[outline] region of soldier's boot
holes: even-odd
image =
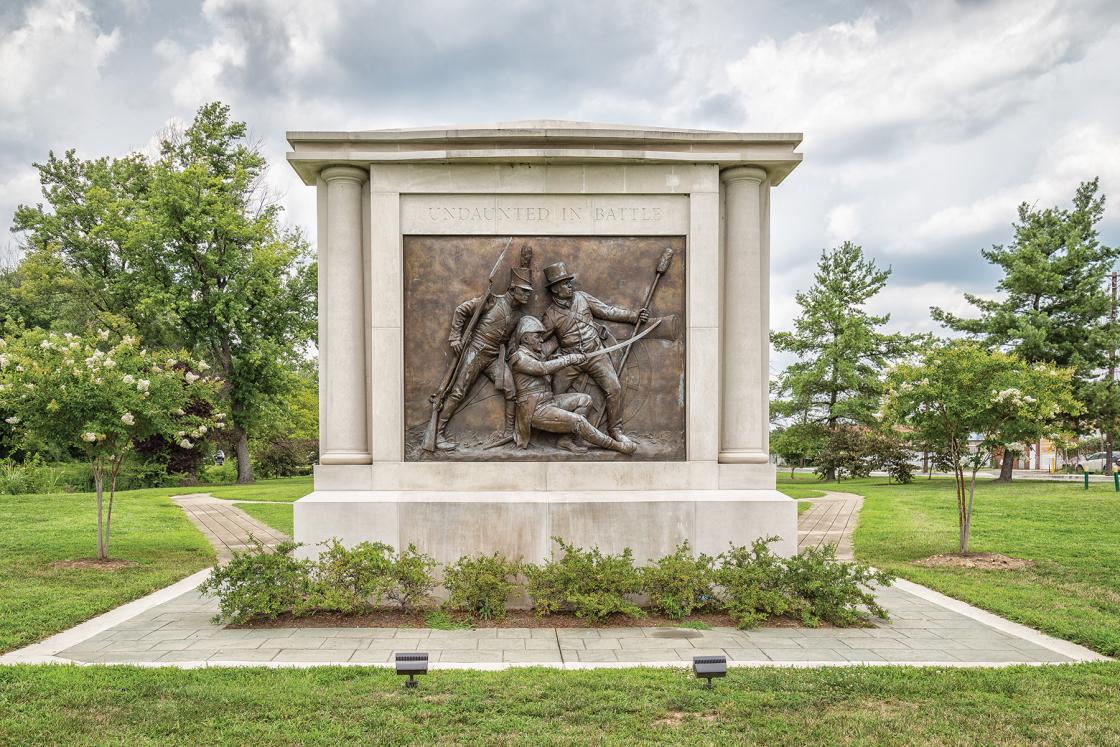
[[[609,436],[613,439],[621,443],[633,445],[636,450],[636,446],[630,438],[624,434],[620,425],[613,425],[608,430]]]
[[[505,422],[503,431],[492,434],[488,440],[484,443],[483,448],[488,449],[506,445],[514,441],[515,415],[515,402],[508,398],[505,403]]]
[[[570,434],[565,434],[558,439],[556,443],[557,447],[572,453],[581,454],[587,453],[590,450],[578,440],[578,437],[574,438]]]
[[[435,441],[437,450],[448,451],[458,448],[458,443],[452,440],[446,433],[446,429],[449,419],[441,416],[438,421]]]
[[[585,441],[600,448],[613,450],[627,455],[632,454],[637,450],[637,445],[627,438],[619,439],[613,438],[595,428],[585,420],[579,424],[577,434]]]

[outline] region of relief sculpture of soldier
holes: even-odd
[[[516,385],[516,413],[514,439],[517,448],[528,449],[532,428],[561,435],[556,446],[569,450],[575,450],[573,435],[598,448],[613,450],[627,455],[636,452],[636,445],[628,439],[617,439],[605,434],[592,425],[587,418],[592,402],[591,396],[585,393],[565,393],[555,394],[550,379],[558,371],[577,366],[586,366],[591,360],[586,353],[567,353],[551,359],[546,357],[543,344],[544,325],[536,318],[526,315],[519,322],[514,337],[514,350],[509,361]]]
[[[543,315],[542,340],[555,336],[560,355],[595,353],[604,347],[605,329],[597,320],[634,324],[647,322],[650,315],[648,309],[632,310],[607,304],[587,292],[575,289],[576,275],[568,271],[564,262],[556,262],[544,268],[545,280],[553,300]],[[566,394],[579,375],[586,374],[602,390],[606,404],[607,434],[616,442],[631,443],[622,430],[622,385],[609,355],[590,357],[562,368],[553,374],[553,390],[558,394]],[[586,450],[573,442],[568,450],[577,451]]]
[[[439,413],[436,434],[436,448],[444,451],[456,449],[458,445],[448,437],[446,430],[449,421],[458,409],[480,374],[484,372],[505,399],[505,416],[504,431],[495,433],[484,446],[492,447],[512,441],[515,411],[513,378],[506,361],[506,346],[521,317],[521,307],[529,301],[533,290],[529,268],[512,268],[509,287],[506,293],[488,298],[483,296],[470,299],[458,305],[454,312],[449,339],[450,347],[457,356],[462,355],[462,363]],[[469,341],[463,339],[464,328],[479,304],[485,304]]]

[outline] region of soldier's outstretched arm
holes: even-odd
[[[610,305],[605,303],[588,293],[584,292],[585,299],[591,312],[594,317],[610,321],[626,323],[636,323],[639,319],[640,311],[634,311],[621,307]]]

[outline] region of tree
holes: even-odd
[[[924,443],[941,445],[948,454],[955,477],[959,524],[959,553],[967,555],[977,471],[991,459],[993,451],[1012,439],[1039,439],[1059,432],[1064,414],[1077,413],[1080,407],[1072,392],[1073,371],[1042,363],[1030,364],[1013,355],[987,349],[974,342],[959,340],[929,348],[918,362],[900,364],[890,373],[884,407],[891,417],[914,428],[916,438]],[[980,438],[976,447],[969,445],[974,433]],[[971,470],[971,478],[966,485],[965,469]]]
[[[236,451],[239,483],[253,481],[248,441],[263,419],[270,400],[284,395],[295,380],[290,373],[314,337],[316,271],[308,244],[299,231],[281,226],[281,209],[264,191],[265,160],[257,148],[245,143],[246,125],[230,119],[228,106],[213,102],[200,108],[190,128],[163,136],[159,158],[152,160],[138,154],[115,160],[82,161],[70,152],[37,165],[46,204],[18,208],[14,229],[26,232],[27,268],[8,284],[19,289],[51,272],[74,286],[75,293],[52,300],[49,307],[34,302],[35,293],[7,293],[10,316],[55,316],[52,326],[80,330],[95,322],[122,333],[136,331],[149,348],[185,348],[210,361],[223,378],[222,396],[229,404],[231,440]]]
[[[873,260],[865,258],[860,246],[845,241],[839,248],[822,252],[811,289],[795,294],[801,310],[792,332],[771,332],[771,340],[775,350],[794,354],[799,359],[783,372],[776,383],[772,412],[776,418],[797,417],[804,422],[819,424],[831,433],[840,425],[873,425],[880,402],[883,369],[892,361],[911,351],[920,336],[882,333],[881,329],[889,320],[889,315],[876,316],[867,313],[865,306],[886,284],[891,271],[878,268]],[[836,479],[835,470],[829,469],[822,476],[827,480]]]
[[[790,467],[792,476],[796,468],[811,464],[819,455],[826,440],[827,433],[821,424],[800,421],[776,428],[771,434],[770,443],[770,451],[782,458]]]
[[[192,448],[210,429],[224,429],[224,414],[218,413],[212,418],[203,418],[183,412],[190,402],[211,397],[216,382],[200,373],[206,364],[190,360],[187,354],[153,353],[139,347],[135,338],[126,336],[110,347],[108,330],[91,339],[33,329],[9,341],[0,339],[0,406],[13,414],[6,419],[26,438],[81,451],[90,463],[96,490],[98,521],[98,560],[108,558],[113,504],[117,477],[123,460],[136,443],[157,434],[175,437],[183,448]],[[109,490],[107,506],[102,498],[107,477]]]
[[[1053,208],[1038,210],[1023,202],[1018,209],[1018,221],[1013,224],[1014,237],[1011,245],[995,245],[981,252],[984,258],[1004,272],[996,288],[1003,295],[994,301],[966,293],[966,300],[980,312],[978,318],[963,318],[932,306],[933,317],[952,329],[968,333],[988,347],[1014,353],[1018,359],[1030,364],[1044,362],[1073,369],[1075,393],[1089,408],[1084,419],[1067,413],[1071,429],[1081,431],[1094,425],[1114,429],[1120,406],[1117,391],[1099,376],[1117,345],[1119,327],[1110,319],[1111,299],[1104,282],[1120,255],[1120,248],[1100,244],[1095,226],[1103,216],[1105,197],[1097,195],[1098,179],[1079,184],[1074,197],[1072,210]],[[1005,451],[1000,479],[1011,480],[1013,459],[1010,441]]]

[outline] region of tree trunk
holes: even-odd
[[[1014,456],[1011,450],[1005,448],[1003,452],[1000,473],[998,480],[1002,482],[1009,482],[1012,480],[1014,464]]]
[[[97,544],[98,560],[106,560],[106,550],[104,540],[103,505],[103,476],[101,472],[98,468],[94,468],[93,476],[95,484],[97,507],[98,521]]]
[[[251,463],[247,432],[238,429],[235,447],[237,468],[237,484],[243,484],[255,482]]]
[[[111,467],[110,476],[109,497],[103,544],[105,557],[107,558],[110,546],[111,536],[111,524],[116,484],[121,464],[123,460],[123,456],[114,460]]]
[[[968,554],[968,549],[971,525],[971,518],[977,469],[973,468],[972,472],[968,495],[968,502],[965,512],[965,516],[961,534],[961,539],[960,554],[963,556]]]

